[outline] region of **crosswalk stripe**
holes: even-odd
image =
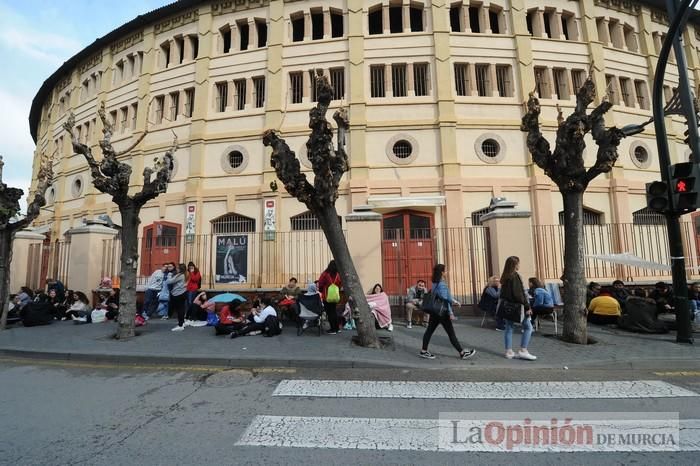
[[[238,446],[266,446],[306,448],[425,451],[456,451],[441,448],[438,437],[441,429],[440,421],[435,419],[350,418],[342,417],[321,417],[275,416],[257,415],[236,444]],[[680,436],[677,451],[700,451],[700,419],[680,421]],[[458,445],[458,451],[495,451],[492,446],[485,444]],[[561,447],[549,445],[528,448],[521,451],[563,451]],[[628,446],[620,445],[609,451],[635,451]]]
[[[593,399],[696,397],[700,395],[694,392],[666,382],[653,380],[629,381],[503,382],[462,382],[398,381],[293,380],[288,379],[280,381],[272,396],[351,398],[454,399]]]

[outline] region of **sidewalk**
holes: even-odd
[[[186,328],[184,332],[170,332],[176,321],[152,320],[145,326],[138,329],[141,335],[129,341],[113,340],[115,323],[75,325],[71,322],[56,322],[52,325],[28,328],[16,326],[0,333],[0,355],[7,357],[26,357],[77,361],[175,365],[206,365],[230,367],[329,367],[435,369],[490,369],[494,368],[527,369],[599,368],[685,370],[700,369],[700,334],[696,345],[675,345],[675,332],[664,335],[640,335],[608,328],[592,327],[589,334],[598,340],[597,344],[585,346],[570,345],[552,337],[553,325],[547,321],[533,337],[529,350],[539,358],[534,363],[503,358],[503,334],[492,329],[479,327],[481,318],[462,318],[454,324],[458,337],[464,346],[476,348],[478,353],[472,360],[464,361],[458,359],[443,330],[439,327],[432,339],[430,349],[437,356],[437,360],[425,360],[417,357],[424,331],[420,326],[409,329],[397,323],[393,332],[378,331],[380,335],[393,336],[393,347],[377,350],[357,347],[351,344],[352,331],[333,336],[309,332],[298,338],[295,329],[287,325],[280,336],[269,338],[250,336],[232,340],[225,336],[215,337],[212,327]],[[514,344],[519,343],[519,334],[515,333]]]

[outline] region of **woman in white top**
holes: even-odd
[[[262,306],[262,310],[254,309],[248,317],[248,322],[246,326],[238,330],[231,333],[230,337],[233,338],[249,334],[260,334],[265,328],[265,321],[271,316],[277,317],[277,313],[274,307],[271,305],[272,301],[269,296],[266,296],[261,299]]]

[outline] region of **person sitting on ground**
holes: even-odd
[[[54,319],[59,320],[65,315],[66,308],[63,307],[63,300],[59,299],[56,289],[53,288],[48,291],[48,301],[50,309],[49,308],[50,312]]]
[[[215,335],[230,335],[231,333],[241,329],[246,325],[246,319],[241,309],[241,304],[237,299],[228,303],[224,304],[218,314],[219,318],[219,322],[215,327]]]
[[[531,319],[533,324],[533,328],[537,328],[538,318],[541,316],[550,316],[554,311],[554,304],[553,299],[549,291],[545,288],[543,283],[537,277],[531,277],[529,280],[530,285],[533,289],[533,296],[531,307],[532,312]]]
[[[691,312],[691,320],[695,321],[696,323],[700,322],[700,282],[696,282],[691,285],[689,291],[689,304]]]
[[[667,325],[657,319],[656,312],[656,304],[654,300],[646,297],[646,291],[641,288],[634,289],[633,296],[628,297],[625,308],[623,310],[623,314],[618,325],[622,329],[635,332],[657,334],[668,332]]]
[[[588,286],[587,285],[586,296],[586,307],[588,308],[592,299],[593,299],[599,295],[601,291],[601,286],[599,283],[595,282],[590,282]]]
[[[671,289],[665,282],[657,282],[650,296],[656,303],[657,311],[657,315],[665,313],[671,313],[675,312],[674,303],[674,297]]]
[[[292,317],[295,309],[296,309],[296,300],[301,291],[300,287],[297,284],[297,280],[295,277],[291,277],[287,285],[281,289],[278,304],[280,308],[280,313],[284,316]]]
[[[230,333],[230,338],[236,338],[245,335],[256,335],[262,333],[270,324],[271,326],[273,320],[279,325],[279,321],[277,319],[277,313],[275,309],[272,305],[272,300],[269,296],[265,296],[260,300],[263,307],[263,309],[261,310],[254,308],[249,316],[248,315],[247,321],[243,327]],[[270,319],[272,316],[274,319]]]
[[[418,317],[422,322],[423,326],[427,327],[429,318],[429,314],[422,312],[421,308],[423,300],[423,298],[427,291],[425,280],[419,279],[416,283],[416,285],[409,288],[405,304],[406,310],[407,328],[412,328],[414,311],[418,310],[422,318]]]
[[[56,294],[58,301],[63,301],[65,298],[65,294],[66,292],[64,284],[60,280],[56,279],[47,279],[47,294],[54,290]]]
[[[390,303],[388,296],[384,291],[381,284],[377,283],[372,288],[366,298],[371,311],[375,318],[375,324],[377,328],[385,329],[390,332],[392,332],[393,328]],[[349,302],[346,306],[346,310],[350,310]]]
[[[34,300],[34,294],[31,289],[25,286],[22,286],[19,293],[15,297],[14,303],[18,307],[18,311],[21,311],[23,308]]]
[[[612,296],[617,299],[620,304],[621,308],[624,308],[627,297],[631,296],[631,292],[626,288],[624,282],[620,280],[614,280],[612,286],[613,284]]]
[[[50,324],[53,320],[53,316],[51,312],[51,308],[48,295],[41,293],[36,296],[36,300],[24,306],[20,312],[20,317],[24,326],[27,327],[46,325]]]
[[[186,319],[186,323],[192,327],[194,323],[203,321],[206,322],[207,318],[207,311],[210,310],[213,312],[215,308],[215,302],[208,303],[208,298],[206,292],[201,291],[194,299],[187,312]]]
[[[503,319],[495,316],[500,294],[500,277],[496,276],[493,276],[489,278],[487,285],[483,290],[478,306],[483,312],[489,314],[496,319],[496,330],[502,331],[505,330],[505,323]]]
[[[86,295],[83,292],[77,291],[73,293],[74,302],[73,303],[66,313],[66,317],[71,319],[79,323],[90,323],[91,319],[89,301]]]
[[[101,318],[95,319],[93,315],[93,321],[101,321],[105,319],[109,320],[113,320],[117,317],[119,308],[119,299],[117,290],[112,289],[106,292],[100,292],[99,297],[99,302],[95,307],[95,311],[104,311],[97,314]]]
[[[621,308],[619,302],[611,296],[610,290],[600,291],[600,294],[591,300],[588,309],[588,321],[600,325],[613,324],[618,322],[621,315]]]

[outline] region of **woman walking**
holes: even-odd
[[[318,287],[322,295],[324,308],[328,321],[330,327],[326,334],[333,335],[338,333],[337,305],[340,301],[340,289],[342,286],[342,281],[336,265],[335,260],[331,260],[325,270],[318,279]]]
[[[528,350],[528,346],[533,329],[531,319],[532,312],[529,306],[522,279],[518,273],[520,259],[515,256],[509,256],[506,261],[501,278],[501,286],[500,301],[498,306],[497,315],[503,317],[502,313],[504,302],[512,304],[519,305],[520,312],[518,321],[522,323],[522,335],[520,348],[517,354],[518,358],[525,360],[533,361],[537,359],[534,355],[530,354]],[[512,349],[512,343],[513,329],[515,322],[506,318],[504,335],[505,345],[505,358],[512,359],[515,355]]]
[[[442,325],[446,332],[452,345],[458,352],[461,359],[466,359],[470,358],[476,354],[476,350],[472,349],[463,349],[456,336],[452,322],[455,318],[452,309],[452,305],[460,305],[460,303],[452,297],[445,280],[446,269],[444,264],[436,264],[433,269],[432,276],[432,292],[435,297],[441,299],[446,307],[439,315],[431,315],[429,323],[424,335],[422,347],[419,356],[428,359],[435,359],[435,356],[428,351],[428,345],[433,334],[438,325]]]
[[[184,330],[184,323],[186,300],[186,275],[187,269],[184,263],[178,264],[177,273],[166,281],[166,284],[172,286],[170,293],[170,302],[171,310],[177,313],[178,325],[171,330],[174,331],[180,331]]]

